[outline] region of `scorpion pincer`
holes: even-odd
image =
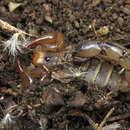
[[[44,51],[57,52],[58,52],[64,49],[64,37],[62,33],[60,32],[56,32],[54,33],[47,33],[36,39],[31,42],[24,48],[25,50],[33,46],[41,45],[42,46],[42,50]]]
[[[39,78],[41,82],[42,81],[45,79],[48,79],[49,75],[48,74],[48,69],[43,65],[46,64],[48,68],[49,64],[50,65],[52,66],[58,63],[56,62],[59,58],[53,56],[53,53],[59,52],[63,50],[64,50],[64,37],[62,33],[60,32],[55,32],[53,33],[47,33],[36,39],[27,44],[27,46],[23,49],[26,50],[32,47],[35,47],[34,51],[34,55],[32,61],[33,66],[29,68],[26,68],[21,65],[20,62],[19,58],[18,57],[16,61],[18,69],[18,70],[24,86],[29,86],[34,83],[33,82],[35,78]],[[47,54],[46,56],[46,52],[48,52]]]

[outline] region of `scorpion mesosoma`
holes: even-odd
[[[76,78],[86,81],[87,83],[91,85],[95,85],[101,87],[109,86],[109,89],[113,91],[119,91],[126,92],[130,90],[130,85],[129,87],[130,79],[130,57],[129,50],[124,47],[119,45],[115,43],[107,42],[90,42],[83,44],[82,44],[75,46],[69,46],[65,47],[64,42],[64,37],[62,33],[58,32],[56,33],[50,33],[46,34],[39,38],[29,43],[25,48],[25,50],[33,46],[35,47],[34,56],[32,60],[33,67],[30,69],[24,69],[21,65],[19,60],[17,58],[17,63],[21,79],[22,79],[24,85],[27,86],[33,83],[33,79],[35,78],[39,78],[43,81],[47,76],[48,78],[48,73],[50,74],[53,79],[58,79],[59,81],[67,83]],[[82,63],[84,61],[84,63],[78,66],[76,66],[74,60],[77,56]],[[120,65],[123,69],[124,70],[120,73],[115,69],[117,65]],[[62,69],[57,68],[60,64]],[[81,60],[83,59],[81,58],[86,59],[86,60]]]

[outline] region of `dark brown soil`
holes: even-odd
[[[99,123],[103,120],[108,111],[114,106],[115,110],[105,125],[114,123],[115,121],[121,125],[120,130],[126,130],[130,129],[130,93],[119,93],[116,97],[111,99],[111,101],[105,101],[101,100],[106,94],[109,90],[101,91],[103,90],[98,90],[92,87],[92,89],[88,89],[86,85],[78,81],[66,85],[55,80],[48,85],[42,85],[40,84],[31,88],[24,88],[21,83],[21,80],[16,69],[16,63],[12,60],[13,58],[3,51],[0,45],[0,97],[1,111],[0,109],[1,119],[3,116],[3,111],[5,103],[8,99],[12,99],[17,104],[23,107],[24,112],[20,120],[21,126],[18,125],[19,129],[32,130],[40,130],[40,125],[39,121],[43,122],[43,130],[47,129],[50,130],[90,130],[94,128],[89,124],[87,119],[80,115],[74,111],[79,111],[88,114],[94,122]],[[129,48],[130,38],[130,0],[0,0],[0,19],[4,20],[12,25],[25,31],[29,33],[33,33],[39,35],[49,32],[60,31],[64,34],[66,43],[73,44],[78,44],[83,43],[89,40],[106,40],[115,41],[120,44]],[[13,1],[14,2],[20,2],[24,4],[12,12],[9,11],[8,4]],[[12,35],[2,31],[0,31],[1,36],[0,37],[4,39],[8,39]],[[110,30],[105,34],[99,33],[99,29],[105,26]],[[25,59],[29,56],[25,55]],[[49,19],[46,17],[49,16]]]

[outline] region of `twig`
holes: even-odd
[[[99,127],[95,130],[101,130],[104,125],[105,124],[107,120],[113,112],[114,110],[114,106],[107,114],[103,120],[99,125]]]
[[[23,49],[27,43],[27,38],[26,40],[25,36],[33,37],[37,37],[37,36],[32,34],[26,33],[26,32],[19,29],[0,19],[0,29],[1,27],[2,31],[5,31],[13,33],[12,37],[8,40],[4,42],[2,43],[4,43],[3,46],[3,51],[4,51],[8,50],[10,55],[11,55],[15,58],[18,54],[23,52]]]
[[[113,124],[103,127],[106,122],[114,110],[114,106],[107,114],[103,120],[100,124],[94,122],[86,113],[82,113],[81,111],[77,110],[73,110],[68,113],[68,115],[73,116],[77,116],[81,117],[85,119],[87,119],[87,120],[91,126],[92,126],[94,130],[104,130],[106,128],[110,128],[108,127],[113,128],[119,128],[120,126],[120,125],[116,123],[117,124]]]
[[[18,29],[15,27],[4,21],[0,19],[0,27],[2,30],[6,30],[10,32],[17,33],[19,33],[21,35],[26,35],[32,37],[37,37],[35,35],[27,33],[19,29]]]
[[[69,112],[68,115],[74,116],[78,116],[83,118],[87,120],[89,123],[94,129],[95,130],[98,128],[98,123],[96,123],[85,113],[80,112],[82,111],[77,110],[73,110]]]
[[[114,110],[114,108],[112,108],[107,114],[103,120],[100,124],[96,123],[86,114],[83,114],[82,112],[82,116],[86,118],[90,124],[94,129],[95,130],[102,130],[103,127],[107,120],[110,116]]]
[[[86,114],[82,115],[87,119],[89,123],[94,129],[95,130],[97,129],[98,125],[98,123],[96,123]]]

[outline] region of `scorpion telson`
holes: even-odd
[[[82,44],[76,47],[75,51],[75,55],[80,57],[84,57],[89,58],[96,56],[95,57],[103,58],[107,60],[116,62],[116,63],[121,65],[124,68],[128,70],[130,70],[130,54],[128,50],[127,48],[126,50],[126,48],[115,43],[105,42],[89,42],[85,44]]]

